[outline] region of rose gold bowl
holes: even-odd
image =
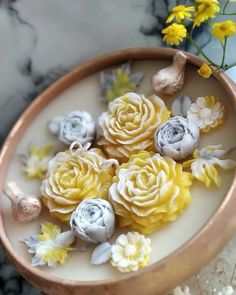
[[[75,281],[62,279],[54,276],[50,276],[42,271],[33,267],[17,254],[14,250],[7,236],[4,226],[2,215],[0,213],[0,236],[2,246],[11,262],[24,277],[33,284],[49,294],[62,295],[62,294],[99,295],[154,295],[161,294],[179,284],[189,277],[196,273],[214,257],[224,246],[236,230],[236,216],[235,212],[236,204],[236,181],[235,178],[225,198],[216,211],[206,224],[188,241],[181,247],[160,261],[149,266],[140,271],[128,274],[121,278],[97,281]],[[0,166],[1,170],[0,181],[0,188],[2,193],[5,174],[10,160],[16,146],[27,128],[33,120],[36,114],[40,112],[51,101],[64,90],[89,75],[128,60],[145,60],[172,59],[177,50],[172,49],[155,48],[137,48],[118,51],[101,56],[87,62],[79,66],[61,78],[40,95],[36,99],[23,114],[12,129],[3,146],[0,157]],[[223,87],[236,107],[236,88],[234,83],[222,72],[215,72],[213,75]],[[196,56],[186,53],[189,64],[198,67],[202,64],[202,60]]]

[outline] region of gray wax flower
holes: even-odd
[[[80,203],[76,209],[72,214],[70,221],[71,228],[80,239],[90,243],[102,243],[108,241],[111,237],[114,231],[115,227],[115,215],[113,209],[111,205],[108,201],[101,199],[86,199]]]
[[[66,144],[69,145],[73,142],[78,142],[83,145],[89,142],[91,143],[95,139],[96,131],[96,124],[93,118],[88,112],[84,111],[73,111],[63,117],[56,117],[52,119],[49,123],[49,130],[53,133],[58,135],[59,139]]]
[[[159,126],[154,137],[156,147],[158,152],[164,155],[171,157],[172,159],[179,160],[183,159],[190,155],[196,148],[199,140],[199,129],[197,125],[193,122],[183,117],[179,116],[175,116]]]

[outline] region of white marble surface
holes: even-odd
[[[192,2],[189,0],[185,1],[177,0],[84,0],[1,0],[0,5],[0,36],[1,42],[0,55],[0,143],[1,143],[15,120],[31,101],[46,87],[61,75],[82,62],[101,53],[122,48],[141,46],[163,46],[160,35],[169,8],[177,2]],[[233,275],[233,271],[236,260],[236,238],[225,249],[220,256],[197,276],[187,283],[191,288],[192,294],[216,294],[222,287],[230,284],[236,288],[236,282]],[[206,28],[198,33],[196,37],[212,57],[217,60],[220,54],[220,48],[210,37]],[[9,277],[3,275],[3,269],[10,269],[0,260],[0,279],[6,283],[11,277],[12,271],[8,270]],[[230,42],[228,58],[230,63],[235,57],[235,51],[236,41],[234,37]],[[30,294],[23,291],[13,291],[16,293],[8,293],[9,287],[4,291],[0,290],[0,294]],[[192,50],[188,43],[182,47],[187,50]]]
[[[2,78],[0,82],[0,136],[4,137],[15,119],[38,93],[54,80],[61,75],[83,61],[102,53],[122,48],[141,46],[153,46],[162,45],[160,34],[164,22],[170,8],[177,0],[154,0],[76,0],[42,0],[38,1],[26,0],[1,0],[0,5],[0,35],[1,39],[0,54],[0,74]],[[200,32],[198,36],[203,44],[209,41],[209,35],[205,32]],[[184,47],[188,50],[188,44]],[[17,104],[17,108],[13,107]]]

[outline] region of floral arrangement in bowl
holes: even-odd
[[[37,178],[40,184],[40,196],[24,193],[13,181],[5,185],[5,193],[11,201],[13,217],[19,222],[29,222],[38,218],[43,207],[55,222],[47,221],[40,224],[40,232],[22,238],[21,241],[32,255],[31,265],[35,267],[55,267],[59,264],[65,264],[70,254],[81,250],[77,243],[82,243],[83,251],[93,248],[90,262],[94,267],[108,263],[122,273],[134,272],[148,265],[152,251],[151,233],[157,232],[172,223],[185,213],[192,200],[192,185],[195,183],[208,189],[221,186],[221,176],[219,170],[228,170],[236,168],[236,162],[229,157],[235,147],[222,147],[221,143],[209,142],[208,146],[202,146],[202,138],[212,132],[216,132],[224,124],[227,117],[227,107],[221,98],[207,92],[198,97],[190,97],[183,93],[179,96],[173,96],[182,89],[185,81],[185,69],[188,58],[186,53],[177,51],[170,66],[163,68],[148,78],[152,86],[143,94],[139,88],[145,73],[132,71],[132,64],[130,60],[113,70],[100,73],[101,103],[107,102],[105,111],[96,119],[86,110],[76,108],[62,115],[57,115],[46,122],[48,136],[61,147],[57,153],[50,143],[43,147],[33,145],[21,158],[23,172],[28,181]],[[219,10],[218,1],[196,0],[195,6],[186,7],[182,4],[174,8],[166,22],[176,21],[163,30],[166,43],[178,45],[186,36],[194,44],[192,36],[194,28],[215,17]],[[220,66],[213,63],[203,64],[199,72],[203,77],[204,70],[213,68],[226,70],[232,65],[224,65],[224,58]],[[225,55],[227,39],[235,32],[227,27],[226,33],[220,40]],[[221,25],[216,23],[211,25],[213,34],[219,39]],[[184,25],[185,20],[193,23],[192,30],[188,33]],[[236,28],[235,24],[228,22],[229,28]]]
[[[41,148],[35,145],[23,162],[23,170],[29,181],[33,176],[41,179],[41,197],[24,194],[14,183],[8,183],[5,189],[6,195],[11,199],[13,215],[18,222],[28,222],[37,219],[44,204],[52,217],[65,223],[69,230],[63,232],[58,225],[47,221],[41,225],[41,233],[31,235],[21,240],[28,248],[29,253],[33,254],[31,265],[37,267],[46,266],[53,267],[65,263],[71,252],[78,251],[75,240],[83,241],[85,252],[88,244],[95,245],[90,262],[94,267],[108,262],[122,272],[136,271],[148,264],[151,253],[151,238],[145,236],[157,231],[177,219],[191,203],[191,187],[195,179],[208,188],[215,185],[221,187],[221,178],[217,169],[234,169],[236,162],[225,158],[234,148],[225,150],[219,145],[212,145],[199,149],[202,133],[207,133],[224,123],[226,109],[221,100],[213,96],[199,97],[194,101],[186,95],[176,98],[169,110],[162,98],[154,94],[148,97],[134,92],[128,92],[109,102],[107,110],[101,114],[96,122],[88,112],[77,110],[63,116],[52,118],[48,124],[48,131],[58,135],[58,139],[70,147],[53,155],[51,145]],[[126,233],[116,236],[116,228],[126,228]]]

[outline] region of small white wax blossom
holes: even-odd
[[[50,267],[55,267],[59,263],[64,264],[72,248],[68,247],[74,242],[74,234],[72,231],[68,231],[61,233],[60,227],[49,222],[45,222],[45,223],[41,225],[41,234],[37,235],[33,235],[26,238],[21,241],[27,245],[29,249],[28,250],[29,253],[34,254],[34,257],[32,258],[31,265],[37,267],[47,265]]]
[[[80,239],[90,243],[102,243],[108,241],[111,237],[114,231],[115,227],[115,215],[113,209],[111,205],[108,201],[101,199],[86,199],[78,205],[78,206],[71,216],[70,223],[72,229],[75,233]]]
[[[187,118],[195,122],[200,129],[200,130],[204,132],[208,132],[212,129],[216,127],[224,122],[225,111],[225,107],[224,106],[216,97],[212,96],[206,96],[204,97],[198,97],[195,103],[192,104],[187,113]]]
[[[221,179],[216,168],[220,167],[224,170],[228,170],[232,169],[236,167],[236,163],[234,160],[226,159],[219,159],[228,153],[228,151],[223,149],[221,145],[215,145],[213,146],[208,146],[199,150],[195,150],[193,154],[193,159],[185,162],[183,164],[184,167],[191,167],[192,174],[195,178],[204,183],[206,187],[210,187],[214,184],[219,187],[221,186]]]
[[[122,272],[128,272],[135,271],[146,266],[149,260],[151,251],[151,240],[142,235],[137,232],[128,232],[127,235],[123,234],[118,237],[115,244],[111,247],[111,264],[115,267]]]
[[[69,113],[63,117],[56,117],[52,119],[49,123],[48,127],[51,132],[58,135],[59,140],[68,145],[69,145],[75,141],[81,143],[79,144],[85,145],[86,143],[93,142],[95,138],[96,134],[96,123],[92,116],[88,112],[84,111],[74,111]]]
[[[186,118],[179,116],[177,116],[170,119],[166,122],[160,125],[155,134],[154,138],[157,151],[164,155],[171,157],[172,159],[179,160],[183,159],[190,155],[197,146],[199,139],[199,129],[196,124]]]

